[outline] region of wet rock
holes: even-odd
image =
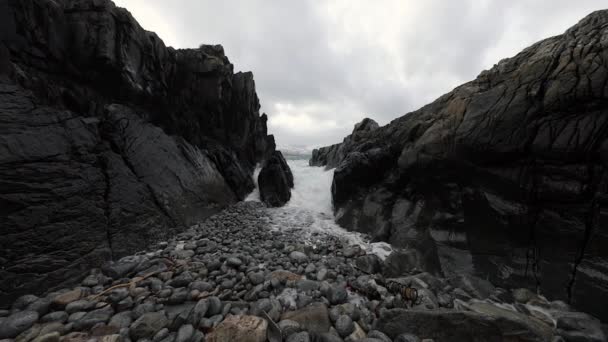
[[[448,279],[449,283],[454,287],[463,289],[468,293],[474,298],[481,299],[486,299],[494,293],[495,289],[494,285],[487,280],[475,276],[464,274]]]
[[[208,308],[207,315],[208,317],[216,315],[222,312],[222,303],[220,299],[218,297],[212,296],[207,299],[208,303]]]
[[[33,303],[39,300],[39,297],[38,297],[34,295],[29,294],[18,297],[11,306],[12,310],[18,310],[20,311],[25,309]],[[37,310],[33,310],[31,311],[35,311]]]
[[[286,312],[281,316],[281,320],[291,320],[297,322],[304,329],[310,332],[322,333],[328,331],[331,326],[327,308],[324,304],[317,303],[313,303],[299,310]]]
[[[111,306],[106,306],[106,307],[94,310],[87,313],[78,320],[74,322],[74,329],[79,330],[84,330],[92,328],[95,324],[108,322],[114,313],[114,311]]]
[[[305,332],[301,332],[295,333],[289,336],[286,340],[286,342],[311,342],[311,339],[309,333],[304,331]]]
[[[189,286],[191,282],[193,282],[194,278],[191,273],[186,271],[187,272],[183,272],[178,276],[169,281],[168,284],[169,285],[176,288],[185,287]]]
[[[43,316],[40,320],[42,323],[53,322],[66,322],[69,316],[67,312],[63,311],[55,311],[47,314]]]
[[[583,313],[577,312],[561,312],[556,314],[557,317],[556,326],[558,333],[568,341],[605,341],[608,337],[602,328],[599,320]]]
[[[70,314],[81,311],[87,311],[93,308],[94,308],[95,304],[94,302],[90,302],[86,300],[77,300],[66,305],[65,310],[68,314]]]
[[[362,339],[366,338],[366,334],[364,330],[357,323],[353,323],[354,327],[354,329],[352,333],[345,338],[345,342],[351,342],[358,341]]]
[[[197,291],[204,292],[210,291],[214,288],[213,287],[209,282],[201,281],[195,281],[189,284],[190,289],[195,290],[199,290]]]
[[[166,316],[164,312],[153,312],[149,313],[145,313],[140,317],[131,325],[130,330],[130,336],[133,340],[142,339],[150,339],[159,331],[164,328],[170,323]]]
[[[182,325],[179,329],[176,337],[175,342],[187,342],[191,341],[195,331],[193,326],[189,324],[185,324],[187,325]]]
[[[297,281],[296,285],[299,291],[306,292],[310,292],[318,289],[320,284],[316,281],[304,279],[302,280]]]
[[[260,193],[260,198],[263,202],[272,207],[282,206],[290,200],[291,196],[291,188],[293,188],[293,176],[290,169],[281,152],[279,151],[274,151],[269,159],[265,163],[258,177],[258,182]]]
[[[355,265],[361,270],[366,273],[369,274],[379,273],[382,268],[382,261],[377,255],[373,254],[370,254],[358,257],[355,261]]]
[[[235,341],[252,342],[265,342],[267,337],[268,324],[264,319],[254,316],[236,316],[230,315],[225,318],[210,334],[206,336],[206,341],[211,342]]]
[[[280,328],[283,338],[285,339],[292,334],[300,332],[302,329],[299,323],[295,321],[284,319],[286,320],[282,320],[278,323],[278,327]]]
[[[55,307],[63,308],[70,303],[80,299],[84,295],[82,290],[79,288],[60,294],[56,296],[52,299],[52,305],[57,306]]]
[[[110,320],[108,324],[108,326],[114,326],[120,328],[128,328],[132,323],[132,312],[130,311],[124,311],[114,315]]]
[[[346,302],[348,298],[348,294],[345,287],[343,286],[330,286],[326,294],[327,299],[329,300],[332,305],[334,305],[341,304]]]
[[[301,252],[297,251],[292,251],[289,256],[292,261],[296,263],[304,263],[308,261],[308,256],[305,254]]]
[[[385,334],[377,330],[372,330],[368,332],[367,337],[379,340],[383,342],[394,342]]]
[[[204,318],[207,313],[209,309],[209,302],[205,299],[200,299],[193,308],[189,315],[188,319],[187,319],[189,323],[195,326],[198,326],[199,322]]]
[[[15,313],[0,321],[0,339],[13,338],[25,331],[34,325],[39,318],[39,314],[34,311],[21,311]]]
[[[345,315],[340,315],[336,321],[335,326],[335,327],[338,333],[341,337],[345,337],[351,334],[355,330],[355,326],[353,321],[349,316]]]
[[[248,277],[252,284],[257,285],[263,283],[265,279],[264,274],[263,272],[253,272],[248,274]]]
[[[514,300],[519,303],[526,303],[532,299],[537,297],[537,295],[533,292],[528,289],[522,288],[518,289],[514,289],[512,292]]]
[[[421,342],[420,338],[415,335],[406,333],[405,334],[401,334],[396,337],[393,342]]]
[[[58,332],[53,332],[42,335],[41,335],[34,339],[32,342],[59,342],[60,338],[60,333]]]

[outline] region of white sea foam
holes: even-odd
[[[318,238],[312,237],[321,234],[328,234],[338,237],[348,243],[360,245],[366,251],[377,255],[382,259],[389,255],[392,250],[389,244],[382,242],[372,243],[364,236],[358,233],[347,231],[336,224],[334,220],[331,198],[331,187],[334,169],[326,170],[322,167],[312,167],[308,165],[308,161],[303,159],[287,160],[294,176],[294,187],[290,201],[284,207],[268,209],[271,217],[270,225],[275,229],[282,230],[298,230],[302,232],[303,242],[314,244]],[[247,197],[246,201],[259,201],[259,192],[257,188]],[[256,181],[260,170],[256,170],[255,177]]]

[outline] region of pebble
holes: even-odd
[[[297,251],[294,251],[289,254],[290,258],[293,262],[300,263],[304,263],[308,261],[308,256],[305,254],[301,252]]]
[[[335,327],[335,328],[341,337],[345,337],[351,334],[355,329],[354,323],[352,319],[348,316],[346,315],[342,315],[336,320]]]

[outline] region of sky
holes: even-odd
[[[512,56],[538,40],[562,33],[592,11],[608,7],[605,0],[450,0],[297,0],[293,1],[277,0],[113,0],[117,5],[128,9],[144,29],[156,32],[169,47],[192,48],[204,44],[221,44],[237,71],[253,71],[262,112],[268,113],[268,132],[275,135],[278,147],[315,147],[340,142],[362,118],[369,117],[383,125],[430,102],[459,85],[475,78],[482,70],[490,68],[501,59]]]

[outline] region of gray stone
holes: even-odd
[[[42,323],[53,322],[62,322],[62,323],[67,321],[69,315],[64,311],[55,311],[47,314],[43,316],[40,320]]]
[[[142,339],[150,339],[159,331],[167,326],[169,322],[164,312],[152,312],[144,314],[140,317],[131,325],[130,330],[130,336],[133,340]]]
[[[292,334],[286,339],[286,342],[311,342],[311,339],[309,334],[307,333],[309,332],[302,331],[304,332],[300,332]]]
[[[319,287],[319,282],[311,280],[306,279],[302,279],[302,280],[297,281],[296,285],[299,291],[308,292],[310,292],[318,289]]]
[[[313,303],[306,307],[293,311],[289,311],[282,314],[281,320],[292,320],[298,322],[302,328],[308,331],[318,333],[328,332],[331,325],[327,308],[324,304],[318,303]]]
[[[157,342],[158,342],[165,339],[165,338],[169,336],[169,331],[167,328],[163,328],[156,333],[152,339],[152,341]]]
[[[190,313],[188,320],[189,323],[197,327],[202,318],[204,318],[208,311],[209,307],[209,302],[205,299],[200,299],[196,304]]]
[[[60,333],[58,332],[53,332],[42,335],[41,335],[34,339],[32,342],[59,342],[60,338]]]
[[[95,303],[87,300],[78,300],[68,304],[65,308],[65,311],[69,314],[70,314],[81,311],[87,311],[95,307]]]
[[[209,282],[201,281],[195,281],[190,284],[190,289],[195,290],[195,289],[201,292],[207,292],[212,290],[214,288],[213,287]]]
[[[356,258],[355,263],[357,268],[368,274],[372,274],[379,273],[382,268],[382,261],[377,255],[373,254],[369,254]]]
[[[190,272],[186,271],[184,272],[183,272],[179,275],[168,282],[168,286],[169,285],[176,288],[189,286],[191,282],[193,282],[194,278]]]
[[[35,311],[21,311],[13,314],[9,316],[0,323],[0,339],[13,338],[33,326],[39,318],[39,314]]]
[[[128,328],[132,323],[132,312],[130,311],[124,311],[114,315],[110,320],[108,324],[108,326],[114,326],[120,328]]]
[[[237,268],[241,266],[242,265],[242,261],[239,258],[235,257],[231,257],[226,260],[227,265],[231,267]]]
[[[222,308],[223,306],[221,301],[218,297],[214,296],[207,298],[208,302],[208,306],[207,315],[205,316],[210,317],[216,315],[222,312]]]
[[[111,318],[114,313],[114,311],[110,305],[106,306],[106,307],[94,310],[87,313],[78,320],[74,322],[74,329],[79,330],[84,330],[92,328],[95,325],[99,323],[106,323]]]
[[[193,336],[194,332],[194,327],[189,324],[185,324],[187,325],[183,325],[179,328],[175,342],[190,342]]]
[[[326,296],[329,301],[333,305],[341,304],[346,302],[348,298],[348,294],[345,287],[343,286],[331,286],[328,291]]]
[[[299,323],[295,321],[291,320],[283,320],[279,321],[278,326],[280,328],[283,338],[285,339],[292,334],[300,332],[302,329]]]
[[[297,251],[292,251],[289,256],[292,261],[292,262],[299,263],[304,263],[308,261],[308,256],[305,254],[301,252]]]
[[[260,271],[261,272],[252,272],[248,274],[248,277],[252,284],[257,285],[263,283],[265,279],[264,274],[264,273]]]
[[[391,338],[389,337],[385,334],[384,333],[377,330],[372,330],[368,332],[367,337],[379,340],[383,342],[392,342]]]
[[[336,321],[335,326],[335,327],[338,333],[341,337],[345,337],[351,334],[355,329],[355,327],[353,321],[349,316],[345,315],[340,315]]]
[[[108,296],[108,300],[112,303],[117,303],[121,301],[129,296],[129,290],[126,288],[120,288],[112,290]]]
[[[394,340],[394,342],[421,342],[420,338],[417,336],[412,334],[406,333],[405,333],[397,336]]]

